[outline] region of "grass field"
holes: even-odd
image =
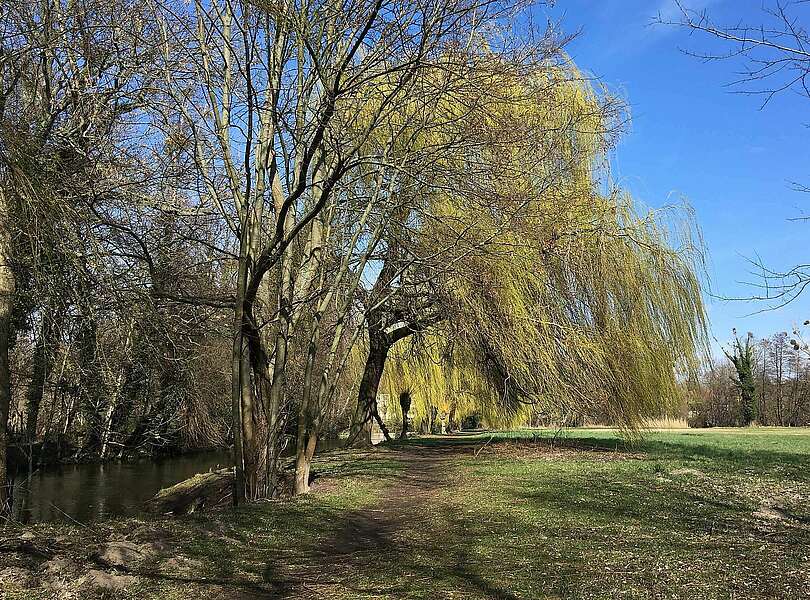
[[[758,429],[743,430],[675,430],[648,433],[642,441],[626,446],[612,430],[529,431],[424,438],[367,453],[339,452],[320,459],[315,493],[295,501],[269,503],[188,518],[96,523],[83,527],[37,525],[25,534],[41,554],[7,552],[0,555],[0,568],[6,568],[2,590],[7,598],[52,598],[53,572],[61,573],[63,597],[91,597],[84,579],[89,568],[117,580],[104,597],[161,598],[500,598],[808,598],[810,589],[810,430]],[[144,551],[137,559],[117,568],[99,559],[96,550],[107,538],[125,540]],[[3,533],[4,540],[24,532],[9,527]]]

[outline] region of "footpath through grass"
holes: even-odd
[[[368,453],[338,452],[319,462],[316,493],[290,502],[266,504],[179,519],[130,520],[71,527],[42,525],[2,531],[7,549],[11,538],[25,536],[29,547],[0,553],[0,598],[90,597],[129,598],[486,598],[509,599],[570,598],[808,598],[810,590],[810,430],[681,430],[651,433],[634,445],[626,446],[612,430],[569,430],[556,437],[548,430],[425,438]],[[108,538],[135,553],[128,557],[109,553]],[[95,581],[107,590],[92,590]]]

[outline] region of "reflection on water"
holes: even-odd
[[[14,518],[22,522],[85,522],[103,518],[135,515],[142,512],[144,503],[158,491],[200,473],[233,464],[228,451],[215,451],[190,454],[174,457],[144,460],[132,463],[120,462],[55,466],[41,469],[28,478],[27,473],[21,474],[14,479]],[[336,439],[319,440],[318,452],[339,448],[343,442]],[[288,455],[294,448],[288,448]]]
[[[142,512],[144,502],[150,498],[159,490],[199,473],[232,464],[228,451],[189,454],[181,456],[128,463],[84,464],[49,467],[35,472],[29,480],[26,472],[14,480],[14,517],[22,522],[85,522],[96,519],[117,516],[129,516]]]

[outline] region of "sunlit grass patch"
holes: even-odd
[[[746,590],[740,597],[803,597],[810,592],[810,566],[807,554],[796,549],[808,546],[810,536],[803,522],[808,499],[807,475],[810,434],[778,439],[779,432],[729,434],[709,432],[689,436],[677,433],[655,433],[628,448],[612,430],[573,430],[554,442],[579,455],[562,461],[553,453],[514,453],[515,443],[551,445],[542,432],[512,432],[497,436],[500,443],[490,442],[493,451],[462,458],[453,485],[443,493],[443,502],[453,507],[451,512],[462,517],[456,525],[460,531],[476,530],[480,535],[471,536],[468,551],[490,558],[479,562],[481,576],[494,578],[518,597],[640,597],[727,598],[735,590]],[[765,521],[756,514],[764,501],[790,508],[791,519]],[[618,460],[605,461],[592,449],[616,450]],[[525,569],[511,569],[514,564],[526,565]]]

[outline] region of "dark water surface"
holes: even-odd
[[[195,475],[231,465],[232,459],[229,450],[192,453],[173,457],[144,459],[136,462],[117,462],[51,466],[41,468],[29,478],[27,472],[19,474],[14,481],[14,518],[24,523],[39,522],[85,522],[112,517],[125,517],[144,513],[144,503],[158,491]],[[317,448],[318,453],[342,447],[343,441],[338,439],[321,439]],[[293,448],[288,448],[287,454],[293,453]]]
[[[160,490],[199,473],[231,465],[230,453],[226,451],[212,451],[155,459],[146,459],[136,462],[115,462],[100,464],[81,464],[46,467],[34,472],[29,480],[27,473],[18,475],[14,482],[14,517],[21,522],[84,522],[108,517],[130,516],[143,512],[143,503]]]

